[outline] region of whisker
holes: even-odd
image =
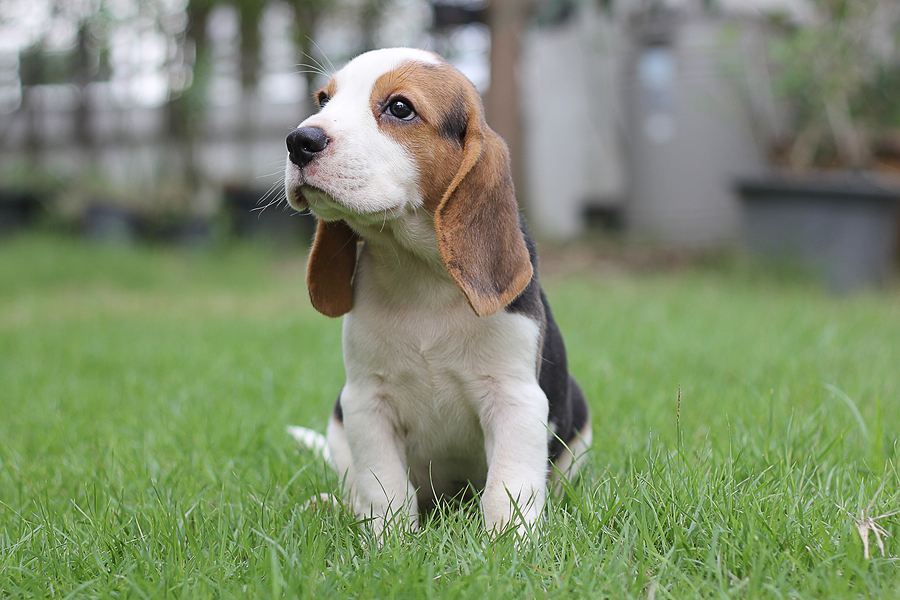
[[[329,73],[322,73],[329,76],[332,75],[336,72],[334,65],[330,59],[327,55],[318,44],[316,41],[311,38],[307,37],[307,38],[313,45],[327,62],[330,68]],[[311,59],[324,68],[320,61],[316,61],[313,57],[306,55]]]
[[[282,177],[284,174],[284,170],[283,166],[278,170],[274,171],[270,173],[257,175],[255,178],[258,179],[264,179],[272,177]]]
[[[328,78],[332,75],[331,71],[320,61],[310,54],[303,52],[303,56],[311,62],[302,63],[297,65],[298,67],[302,67],[306,69],[303,73],[313,73]]]
[[[274,182],[268,189],[266,193],[261,197],[260,202],[265,199],[269,197],[272,193],[278,190],[283,184],[283,182]]]
[[[259,212],[260,214],[270,207],[278,204],[284,200],[286,200],[286,193],[283,187],[281,187],[280,183],[274,183],[268,190],[257,202],[257,207],[251,209],[251,212]]]
[[[252,212],[256,212],[260,215],[266,210],[272,207],[277,207],[283,203],[287,206],[290,204],[285,203],[286,198],[279,195],[271,201],[264,206],[255,208],[250,211]]]
[[[329,74],[320,68],[313,65],[303,64],[296,65],[299,69],[292,72],[291,74],[295,75],[308,74],[313,73],[311,74],[321,75],[325,77],[329,77]]]
[[[251,209],[251,212],[259,212],[261,213],[274,204],[276,204],[278,200],[277,195],[267,202],[261,198],[259,205]],[[261,203],[265,202],[265,204]]]

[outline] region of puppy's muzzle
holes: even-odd
[[[302,127],[295,130],[288,135],[286,142],[290,161],[297,166],[302,168],[309,163],[328,146],[330,140],[323,130],[316,127]]]

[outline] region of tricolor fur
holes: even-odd
[[[285,184],[288,200],[298,210],[307,206],[320,219],[306,274],[312,304],[326,316],[343,316],[343,343],[346,377],[327,431],[328,457],[345,480],[348,499],[358,514],[382,528],[385,518],[395,516],[415,527],[420,507],[431,506],[438,498],[480,489],[486,527],[497,530],[515,521],[522,528],[540,515],[552,473],[573,474],[592,437],[583,393],[568,372],[562,339],[538,282],[534,247],[520,223],[505,143],[487,126],[480,98],[469,81],[439,56],[423,50],[391,49],[363,53],[340,71],[315,95],[322,108],[289,136]]]

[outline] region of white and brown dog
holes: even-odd
[[[520,223],[505,143],[487,126],[481,101],[471,82],[439,56],[423,50],[385,49],[366,53],[352,60],[315,95],[321,109],[289,135],[285,182],[288,201],[298,211],[308,206],[319,222],[306,272],[312,306],[329,317],[343,316],[343,351],[346,374],[325,438],[307,429],[288,428],[302,443],[321,450],[345,480],[347,498],[360,517],[370,517],[379,532],[388,518],[399,516],[402,523],[416,527],[420,508],[432,506],[438,498],[480,490],[486,528],[498,530],[513,522],[523,529],[541,514],[549,479],[573,474],[592,437],[584,394],[568,372],[563,341],[538,281],[534,247]]]

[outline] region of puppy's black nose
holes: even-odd
[[[300,167],[302,167],[312,161],[315,156],[326,148],[330,140],[322,129],[314,127],[303,127],[296,129],[287,136],[286,142],[291,162]]]

